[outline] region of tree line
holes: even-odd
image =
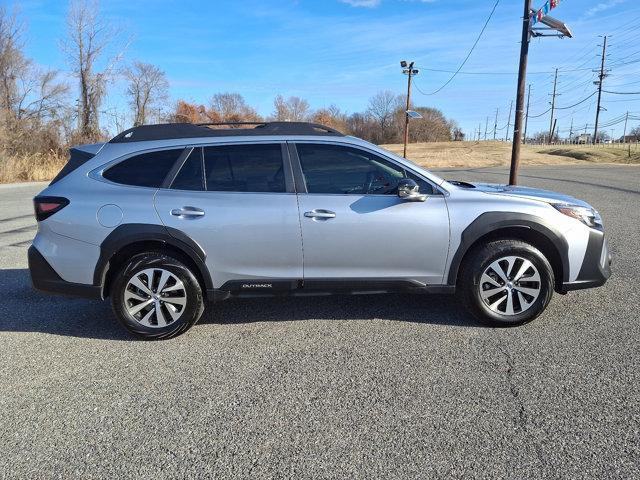
[[[271,113],[263,118],[238,92],[214,93],[205,105],[181,100],[170,102],[170,86],[166,73],[159,67],[140,60],[126,60],[127,35],[111,26],[100,15],[96,0],[72,0],[69,6],[66,21],[66,31],[58,46],[66,57],[67,71],[44,69],[25,55],[26,26],[18,12],[0,5],[0,147],[8,155],[49,152],[61,153],[68,145],[101,141],[110,135],[102,123],[106,117],[119,131],[131,126],[161,122],[214,122],[309,121],[323,124],[379,144],[402,142],[406,97],[384,90],[371,97],[364,112],[348,114],[335,105],[313,110],[305,99],[295,96],[276,95]],[[441,111],[430,107],[412,106],[424,118],[411,121],[410,142],[461,140],[465,137],[454,121],[447,119]],[[127,112],[104,110],[105,99],[117,80],[123,81],[127,88],[124,92],[129,108]]]

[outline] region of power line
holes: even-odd
[[[473,45],[465,58],[456,71],[443,85],[436,90],[430,93],[426,93],[420,92],[426,95],[432,95],[436,94],[446,87],[456,76],[467,62],[481,38],[500,1],[501,0],[496,0],[496,1],[487,19]]]
[[[593,92],[593,93],[585,98],[574,104],[566,107],[555,107],[556,110],[563,110],[572,108],[583,103],[592,97],[598,92],[596,91]]]
[[[604,90],[602,91],[610,94],[629,95],[640,95],[640,92],[620,92]]]
[[[529,118],[535,118],[540,117],[551,111],[551,107],[544,112],[538,115],[530,115]]]

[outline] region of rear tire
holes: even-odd
[[[111,301],[114,312],[119,320],[129,332],[141,338],[158,340],[172,338],[185,332],[199,320],[204,310],[204,303],[202,290],[196,277],[187,266],[175,258],[160,252],[148,252],[133,256],[122,268],[116,278],[111,291]]]
[[[473,315],[482,323],[493,326],[505,327],[520,325],[531,321],[540,315],[546,308],[552,296],[554,288],[554,276],[552,267],[540,251],[528,243],[518,240],[497,240],[477,247],[468,253],[463,264],[459,280],[460,292],[464,303]]]

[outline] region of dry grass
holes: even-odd
[[[430,168],[471,168],[509,165],[511,153],[511,143],[495,141],[485,142],[442,142],[409,144],[407,158],[421,165]],[[579,164],[590,163],[611,163],[640,164],[640,147],[635,143],[631,148],[631,156],[629,156],[628,146],[619,145],[611,146],[570,145],[556,146],[523,145],[521,151],[521,164],[527,165]],[[402,144],[382,145],[382,147],[402,156]]]
[[[61,169],[65,164],[67,160],[67,156],[62,156],[53,152],[41,154],[14,156],[10,156],[0,152],[0,183],[5,183],[31,181],[47,181],[52,179]]]

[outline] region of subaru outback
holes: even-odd
[[[145,338],[168,338],[184,332],[200,319],[207,301],[217,302],[232,297],[380,293],[385,292],[458,293],[474,317],[494,326],[512,326],[531,321],[543,312],[554,293],[603,285],[610,275],[610,258],[600,214],[587,203],[565,195],[526,187],[447,181],[413,163],[365,141],[313,123],[273,122],[246,125],[174,124],[140,126],[122,132],[106,143],[75,147],[66,166],[34,200],[38,231],[27,255],[34,287],[42,291],[110,300],[116,316],[129,331]]]

